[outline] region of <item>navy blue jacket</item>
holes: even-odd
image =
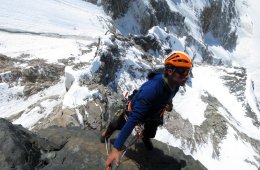
[[[142,85],[137,93],[132,100],[132,111],[129,115],[128,119],[126,123],[119,134],[119,135],[114,144],[114,148],[121,149],[129,135],[130,135],[136,124],[143,123],[147,121],[156,120],[161,120],[160,115],[161,111],[167,103],[172,102],[172,99],[175,95],[179,89],[179,87],[172,91],[166,83],[161,73],[157,73],[149,80]]]

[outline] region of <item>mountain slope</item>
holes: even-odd
[[[140,2],[130,1],[93,1],[93,3],[77,0],[61,0],[35,1],[27,0],[23,1],[1,2],[0,21],[0,53],[0,101],[0,116],[35,131],[39,131],[52,125],[65,126],[73,125],[89,129],[99,130],[106,125],[113,115],[117,105],[125,91],[131,92],[145,82],[148,72],[161,69],[166,54],[171,50],[180,50],[188,52],[194,62],[193,75],[185,87],[180,90],[173,101],[174,111],[165,115],[165,125],[159,129],[156,139],[172,146],[180,148],[187,154],[198,160],[209,169],[226,169],[230,166],[234,169],[260,169],[260,138],[259,134],[260,118],[258,88],[256,77],[258,70],[257,54],[250,56],[248,64],[243,65],[245,57],[250,46],[246,43],[254,33],[249,32],[252,27],[246,11],[237,9],[252,8],[242,1],[211,1],[205,0],[196,2],[190,1],[160,1],[148,0]],[[213,15],[215,10],[220,15]]]

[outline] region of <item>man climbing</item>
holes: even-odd
[[[137,124],[144,124],[143,137],[142,139],[147,149],[149,150],[154,149],[150,138],[154,138],[157,130],[158,126],[163,124],[163,111],[170,111],[172,106],[172,99],[178,91],[180,86],[184,86],[189,76],[190,70],[191,72],[192,63],[189,57],[186,53],[180,51],[176,51],[169,54],[168,58],[164,62],[165,69],[163,74],[159,73],[150,74],[150,76],[148,76],[149,80],[142,85],[131,101],[131,110],[126,121],[124,121],[122,117],[121,120],[117,121],[121,126],[120,128],[121,130],[118,136],[114,143],[111,153],[109,154],[106,163],[107,170],[111,169],[111,164],[114,160],[117,166],[119,166],[121,156],[124,144],[126,140],[131,133],[134,128]],[[113,121],[109,126],[107,130],[102,134],[101,139],[109,138],[117,127],[113,126]]]

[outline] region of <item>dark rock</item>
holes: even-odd
[[[105,162],[107,157],[106,152],[105,145],[99,142],[99,132],[92,130],[84,130],[79,127],[68,127],[64,128],[55,126],[44,129],[37,132],[38,136],[20,126],[14,125],[3,119],[0,119],[0,159],[1,169],[49,169],[62,169],[66,170],[77,169],[105,169]],[[190,156],[186,156],[180,149],[168,146],[160,142],[153,140],[155,149],[151,151],[146,151],[144,145],[141,143],[137,143],[128,149],[125,156],[121,161],[121,163],[118,169],[127,169],[131,170],[138,169],[174,169],[178,170],[185,169],[183,170],[193,169],[204,170],[206,169],[202,164],[195,160]]]
[[[97,1],[99,0],[82,0],[88,2],[89,2],[93,4],[97,4]]]
[[[37,139],[35,135],[20,126],[15,126],[13,125],[9,122],[4,119],[0,119],[0,161],[1,169],[34,169],[39,163],[40,155],[40,150],[37,145]]]
[[[21,83],[21,85],[25,85],[24,91],[23,92],[25,96],[29,96],[34,94],[55,84],[60,80],[61,75],[64,75],[64,66],[56,64],[49,64],[44,61],[45,60],[38,59],[34,59],[29,61],[17,58],[19,59],[14,59],[0,54],[0,73],[3,72],[0,76],[0,82],[4,82],[9,84],[9,86],[13,86],[19,84],[17,83]],[[26,64],[30,66],[24,68],[19,66],[21,63]],[[15,66],[13,65],[18,65],[18,66],[13,67]]]
[[[185,17],[178,12],[172,12],[168,4],[165,0],[158,1],[154,0],[149,0],[151,5],[147,6],[146,2],[141,1],[137,1],[131,0],[130,1],[124,0],[102,0],[102,4],[106,12],[115,20],[119,18],[124,16],[128,11],[132,12],[135,20],[136,20],[138,26],[133,26],[131,33],[146,34],[148,30],[154,26],[159,25],[162,27],[166,27],[171,31],[181,36],[185,35],[188,31],[188,27],[184,24]]]
[[[9,67],[13,66],[13,63],[12,58],[8,57],[4,55],[0,54],[0,72],[3,72],[7,70],[7,67]]]
[[[140,35],[141,36],[133,36],[133,38],[132,38],[136,44],[141,46],[144,50],[144,51],[148,51],[150,49],[155,51],[158,50],[158,51],[161,50],[161,46],[162,46],[159,40],[153,35],[148,35],[144,36]]]
[[[59,64],[60,63],[63,63],[64,65],[69,66],[74,65],[75,57],[68,57],[70,58],[62,59],[58,59]]]
[[[237,37],[236,30],[233,30],[231,24],[236,25],[237,25],[239,19],[238,14],[235,3],[235,0],[227,1],[211,1],[209,6],[204,8],[201,14],[200,19],[202,25],[202,29],[203,33],[206,33],[211,32],[215,38],[217,38],[221,41],[221,45],[226,49],[231,50],[235,48],[236,46]]]
[[[213,56],[215,55],[206,47],[208,46],[206,46],[199,41],[197,40],[193,37],[189,35],[188,35],[185,40],[186,46],[189,47],[195,47],[196,51],[200,54],[201,54],[201,56],[203,60],[202,62],[205,63],[212,65],[216,65],[217,62],[215,62]],[[193,57],[194,60],[196,57],[196,53]]]
[[[39,132],[40,136],[45,136],[48,140],[52,141],[58,145],[60,139],[52,134],[60,134],[63,139],[68,139],[68,141],[62,150],[56,152],[56,157],[43,169],[52,169],[59,168],[72,169],[70,168],[79,169],[104,169],[104,165],[106,158],[106,150],[104,144],[98,143],[99,137],[98,132],[94,131],[87,131],[81,130],[77,128],[70,128],[65,129],[52,127]],[[152,151],[146,151],[144,146],[141,142],[136,144],[127,151],[125,157],[121,160],[121,164],[117,169],[172,169],[173,167],[180,170],[181,168],[188,169],[202,169],[200,170],[207,169],[198,162],[193,160],[191,156],[185,156],[179,148],[169,147],[161,142],[153,141],[156,148]]]
[[[53,64],[40,63],[35,65],[34,65],[31,67],[27,68],[22,71],[23,78],[23,82],[30,82],[35,83],[36,81],[39,82],[49,81],[56,82],[60,79],[60,75],[63,75],[64,73],[64,66]]]
[[[22,70],[22,83],[25,84],[24,93],[25,96],[29,96],[35,94],[40,91],[45,89],[57,83],[60,79],[61,75],[65,74],[64,73],[64,66],[52,64],[43,63],[39,63],[35,62],[37,63],[31,67],[27,68]]]
[[[167,2],[168,1],[163,0],[159,1],[155,0],[150,0],[150,2],[155,12],[155,15],[158,23],[163,27],[167,26],[168,29],[173,32],[180,36],[182,36],[188,33],[188,28],[184,22],[185,18],[181,13],[177,12],[173,12],[170,8]]]
[[[93,74],[93,82],[99,84],[101,84],[105,86],[110,85],[112,89],[117,89],[116,85],[114,82],[116,78],[116,73],[121,66],[121,59],[120,61],[121,54],[118,48],[118,45],[114,42],[111,44],[105,44],[105,45],[104,49],[100,49],[99,53],[101,65],[97,71]]]
[[[43,90],[53,85],[53,83],[52,82],[38,83],[29,83],[31,82],[27,83],[26,84],[24,88],[23,92],[25,96],[30,96],[37,93],[38,92]]]
[[[102,0],[102,4],[106,12],[114,19],[115,19],[122,16],[127,12],[129,3],[131,1],[127,0]]]

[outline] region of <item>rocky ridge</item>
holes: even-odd
[[[106,151],[104,144],[99,143],[99,135],[98,131],[92,130],[85,130],[79,127],[69,127],[63,128],[55,126],[40,130],[36,134],[29,131],[20,126],[14,125],[7,121],[1,118],[0,121],[0,141],[1,145],[0,150],[0,163],[2,169],[64,169],[105,169]],[[178,169],[189,170],[194,169],[205,170],[206,168],[201,164],[190,156],[185,156],[180,149],[167,146],[157,141],[153,141],[156,148],[152,151],[145,151],[142,143],[138,143],[133,147],[128,150],[125,156],[121,161],[121,165],[116,169],[156,169],[160,168],[167,169]]]

